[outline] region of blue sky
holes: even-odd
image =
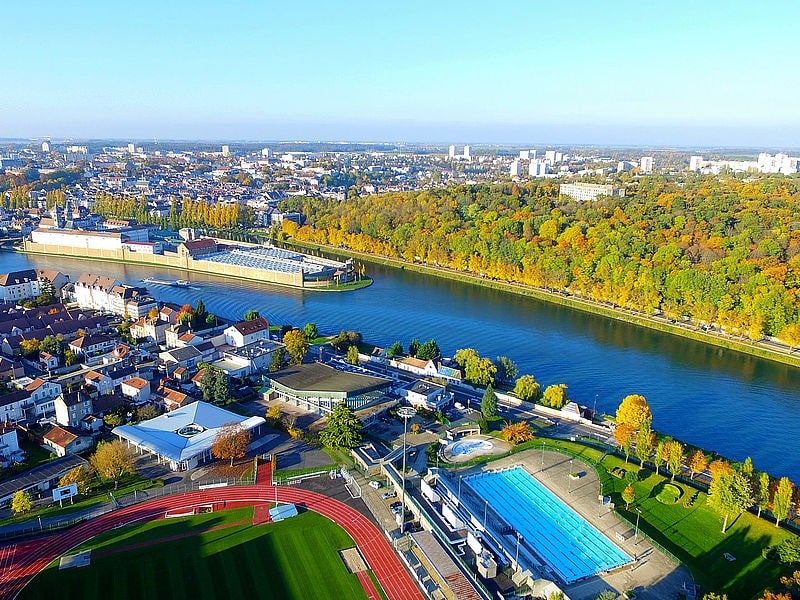
[[[526,142],[800,147],[800,36],[794,31],[800,19],[800,6],[793,2],[636,1],[508,2],[465,1],[219,2],[93,2],[75,4],[55,1],[5,3],[2,10],[4,59],[0,64],[0,137],[22,136],[209,139],[309,139],[519,143]]]

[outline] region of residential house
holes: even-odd
[[[167,348],[173,348],[186,345],[181,342],[180,339],[183,335],[191,331],[189,326],[185,324],[180,324],[174,323],[165,330],[165,343]]]
[[[140,377],[133,377],[122,382],[121,387],[121,392],[131,403],[136,405],[143,404],[149,401],[151,396],[150,386],[150,382]]]
[[[24,458],[24,452],[19,448],[17,427],[7,420],[0,423],[0,467],[6,468],[16,462],[21,462]]]
[[[262,339],[269,339],[269,324],[264,317],[259,317],[250,321],[245,321],[237,323],[225,329],[224,333],[226,341],[229,345],[236,347],[242,347],[253,343]]]
[[[436,377],[438,374],[438,370],[436,364],[433,360],[423,360],[411,357],[403,358],[391,359],[389,364],[397,369],[407,371],[422,376],[427,376]]]
[[[202,361],[202,352],[193,346],[186,346],[168,350],[159,354],[159,359],[165,366],[167,370],[167,374],[170,374],[170,369],[180,366],[191,369],[194,369],[198,363]]]
[[[112,379],[113,389],[119,388],[124,380],[128,379],[133,376],[139,376],[137,368],[133,366],[120,366],[119,364],[115,364],[108,367],[99,367],[96,370],[100,371]]]
[[[453,395],[447,393],[446,386],[433,382],[422,380],[418,380],[399,390],[400,395],[406,398],[411,405],[415,407],[421,407],[435,411],[442,409],[451,403],[453,399]]]
[[[0,357],[0,380],[5,380],[23,377],[25,373],[22,363],[4,357]]]
[[[47,352],[41,352],[39,356],[39,365],[42,370],[49,371],[53,370],[59,367],[60,361],[59,356],[51,354]]]
[[[92,386],[97,390],[99,395],[105,395],[113,393],[114,387],[114,382],[112,378],[96,370],[92,370],[85,374],[84,380],[86,384]]]
[[[41,285],[46,278],[50,283],[52,287],[54,296],[57,298],[61,298],[63,289],[69,282],[69,276],[54,269],[37,269],[36,272],[37,278]]]
[[[223,351],[222,358],[213,362],[212,365],[226,373],[229,377],[236,378],[251,375],[268,368],[271,363],[273,352],[280,348],[284,347],[284,344],[266,339],[262,339],[248,345]]]
[[[132,324],[130,330],[131,336],[135,339],[158,343],[164,343],[166,340],[166,332],[170,326],[170,322],[159,319],[161,317],[151,318],[146,316],[140,318]]]
[[[54,382],[37,377],[25,386],[25,391],[29,392],[33,401],[36,406],[36,414],[37,418],[42,418],[51,416],[55,414],[55,406],[54,401],[56,397],[62,393],[62,389],[60,385]]]
[[[71,392],[63,393],[55,399],[56,420],[60,425],[72,427],[78,427],[82,419],[86,416],[93,413],[93,405],[91,397],[84,390],[77,390]]]
[[[13,272],[5,274],[0,274],[0,301],[14,303],[38,297],[41,294],[40,283],[36,274],[35,270],[31,269]]]
[[[69,454],[75,454],[92,448],[92,438],[79,430],[69,427],[55,426],[43,436],[44,444],[51,449],[59,457],[63,457]]]
[[[90,357],[113,351],[118,343],[110,337],[103,334],[86,335],[69,342],[68,347],[79,356]]]
[[[89,273],[83,273],[74,284],[74,293],[76,302],[83,308],[111,311],[111,300],[109,294],[113,287],[120,285],[120,282],[114,278],[101,275],[96,275]]]
[[[30,397],[30,393],[25,390],[19,390],[0,395],[0,421],[12,421],[16,423],[34,419],[35,413],[35,405]]]
[[[139,288],[123,285],[118,285],[111,288],[109,292],[109,297],[110,311],[124,317],[135,319],[146,317],[151,310],[158,308],[157,302],[149,296],[144,288]]]
[[[155,394],[155,398],[156,402],[162,405],[166,411],[171,411],[182,407],[197,401],[198,399],[181,391],[162,385],[158,389]]]

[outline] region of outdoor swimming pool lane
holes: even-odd
[[[488,502],[499,515],[521,535],[524,543],[534,550],[564,582],[570,583],[622,565],[631,561],[631,557],[555,495],[520,466],[501,471],[482,473],[465,478],[464,482]]]

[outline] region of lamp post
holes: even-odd
[[[641,514],[641,510],[638,508],[636,508],[637,516],[635,530],[635,538],[637,545],[638,543],[638,537],[639,519]]]
[[[485,532],[486,528],[487,517],[488,505],[488,500],[485,500],[484,520],[483,522],[484,530]]]
[[[515,562],[517,570],[519,570],[519,564],[518,560],[519,550],[519,546],[521,537],[522,537],[518,531],[515,534],[517,543],[516,545],[516,549]]]
[[[542,450],[541,465],[541,469],[539,470],[543,471],[544,469],[544,457],[545,445],[546,443],[543,439],[542,446]]]
[[[463,476],[464,475],[459,475],[458,489],[458,493],[457,496],[459,507],[460,505],[460,497],[461,483]]]
[[[403,449],[402,476],[402,480],[401,521],[400,525],[401,533],[404,533],[405,511],[405,489],[406,467],[406,439],[408,419],[414,416],[417,412],[412,407],[404,406],[398,409],[398,415],[404,419]]]
[[[573,471],[572,469],[573,463],[573,459],[570,459],[570,467],[568,476],[569,482],[569,493],[571,494],[572,475]]]
[[[598,396],[598,394],[595,394],[594,406],[592,416],[592,422],[594,422],[596,414],[596,408]]]

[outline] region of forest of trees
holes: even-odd
[[[95,199],[94,212],[106,217],[127,218],[135,219],[140,223],[157,225],[175,230],[184,227],[204,227],[212,229],[235,229],[252,225],[254,221],[254,213],[251,207],[237,203],[209,203],[203,199],[182,198],[179,204],[173,201],[169,217],[155,217],[149,214],[146,197],[120,196],[98,193]]]
[[[464,185],[449,188],[381,195],[337,201],[308,198],[290,198],[285,208],[300,210],[308,219],[303,228],[288,220],[283,223],[283,233],[297,239],[458,270],[500,280],[569,293],[648,314],[661,311],[669,318],[690,317],[696,324],[716,323],[728,332],[758,340],[764,335],[791,337],[789,325],[798,323],[798,292],[800,276],[800,178],[765,176],[752,179],[696,176],[682,183],[647,177],[628,188],[626,197],[601,199],[591,203],[579,203],[558,195],[558,183],[547,179],[522,184]]]

